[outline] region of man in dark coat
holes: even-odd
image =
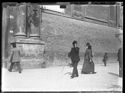
[[[79,60],[80,62],[79,51],[79,47],[77,47],[77,41],[73,41],[72,45],[73,43],[73,48],[72,46],[70,53],[69,51],[68,57],[70,57],[72,62],[73,70],[71,78],[78,77],[78,72],[77,67]]]
[[[11,50],[10,59],[9,57],[11,64],[9,70],[11,73],[12,71],[12,70],[15,64],[16,64],[17,68],[18,66],[19,73],[21,73],[21,68],[20,59],[21,61],[20,55],[20,51],[16,46],[16,42],[14,42],[13,44],[12,42],[13,49]]]
[[[123,47],[119,48],[117,56],[118,56],[119,68],[119,77],[123,77],[123,48],[121,48]]]
[[[120,33],[116,34],[118,38],[118,39],[120,42],[120,47],[117,54],[119,65],[119,77],[123,77],[123,28],[122,30],[120,26],[118,29],[118,32]]]

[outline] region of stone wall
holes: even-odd
[[[116,29],[101,25],[94,24],[86,22],[73,19],[65,17],[52,14],[45,12],[42,15],[42,24],[41,33],[42,41],[43,39],[46,43],[46,54],[48,57],[48,63],[56,65],[66,64],[66,61],[70,62],[70,60],[71,59],[67,58],[67,55],[70,50],[72,46],[72,42],[73,40],[77,40],[78,41],[78,45],[80,48],[80,56],[82,60],[84,58],[85,47],[85,43],[87,42],[89,42],[92,44],[94,56],[95,58],[98,57],[102,58],[104,56],[104,52],[106,51],[109,53],[109,57],[112,58],[116,58],[116,54],[118,46],[118,41],[115,37]],[[80,61],[82,62],[84,61]],[[114,62],[116,62],[115,60]]]

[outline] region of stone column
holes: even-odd
[[[24,37],[26,37],[26,4],[21,4],[17,6],[17,10],[16,14],[17,12],[17,18],[16,20],[17,24],[17,34],[16,32],[15,36]]]
[[[29,35],[32,39],[32,37],[35,38],[33,37],[39,38],[40,36],[40,12],[41,10],[39,5],[37,4],[29,4],[28,7],[27,13],[28,12],[27,18],[28,16],[27,21],[29,25],[29,29],[28,27],[29,31]]]
[[[118,28],[118,32],[117,36],[121,44],[121,47],[123,47],[123,30],[120,28]]]
[[[120,26],[119,25],[120,13],[120,8],[118,4],[116,4],[116,27]]]
[[[81,10],[82,14],[82,19],[84,19],[86,15],[85,12],[86,14],[86,6],[88,5],[84,5],[80,6],[82,7],[82,12]]]
[[[2,67],[3,65],[6,69],[7,65],[7,60],[6,60],[8,57],[9,56],[8,51],[8,34],[9,36],[8,32],[9,34],[8,26],[8,22],[9,18],[8,15],[8,11],[7,7],[4,7],[3,5],[2,9],[3,7],[2,11],[3,9],[2,14]]]
[[[123,5],[122,7],[120,3],[116,3],[117,15],[117,27],[122,27],[123,26]],[[124,28],[122,28],[122,29],[123,29]]]
[[[73,18],[73,13],[74,5],[72,3],[71,8],[71,12],[70,13]]]
[[[6,7],[7,13],[7,25],[5,35],[5,39],[6,37],[5,41],[6,45],[5,43],[5,49],[7,57],[9,56],[10,48],[11,39],[17,31],[17,27],[16,20],[17,17],[16,12],[16,7],[14,6],[7,5],[7,9]]]
[[[3,57],[4,57],[6,53],[5,52],[6,49],[5,48],[6,45],[5,45],[7,41],[5,36],[6,34],[6,32],[7,28],[6,30],[7,26],[7,16],[8,18],[7,13],[7,8],[4,8],[3,6],[2,19],[2,51],[3,49],[2,53]]]
[[[123,30],[123,6],[121,6],[120,11],[120,25]]]
[[[15,12],[16,8],[16,7],[11,5],[11,7],[8,3],[4,3],[6,6],[1,7],[3,8],[2,23],[2,35],[3,33],[2,38],[3,42],[2,40],[3,44],[2,42],[3,46],[3,48],[2,48],[4,53],[3,54],[3,59],[5,59],[9,57],[10,48],[11,38],[12,36],[13,38],[13,34],[15,34],[17,30],[16,21],[16,10]]]
[[[110,5],[109,9],[110,7],[109,12],[109,17],[108,22],[109,26],[114,27],[116,27],[117,23],[117,13],[116,15],[117,12],[116,5]]]

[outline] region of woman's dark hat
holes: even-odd
[[[85,44],[88,46],[90,46],[90,43],[88,42]]]

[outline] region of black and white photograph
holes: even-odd
[[[69,92],[74,91],[80,93],[83,91],[101,91],[97,93],[100,93],[103,91],[115,91],[113,93],[122,93],[123,89],[123,2],[104,3],[98,2],[97,3],[91,2],[78,2],[80,3],[66,2],[46,3],[40,2],[36,3],[30,2],[3,2],[2,5],[2,54],[2,63],[1,86],[2,92],[27,91],[45,91],[43,92],[58,91],[58,92],[67,91]]]

